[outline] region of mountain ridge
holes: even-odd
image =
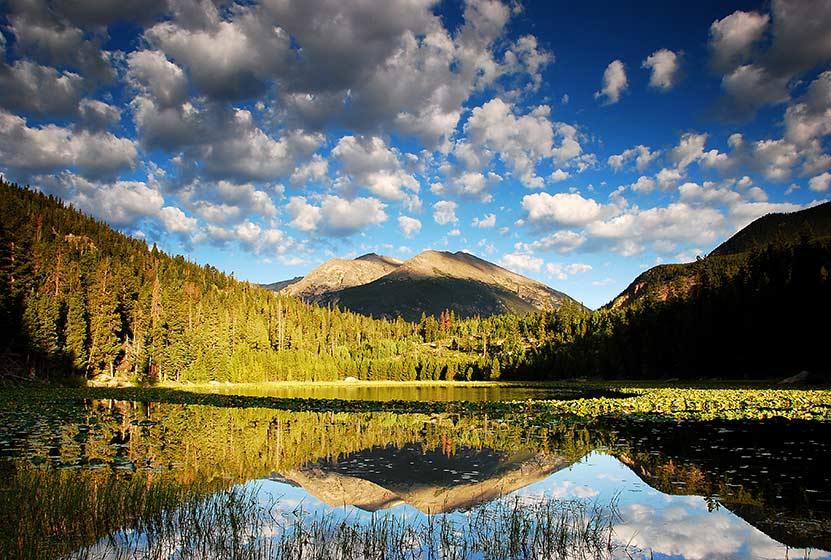
[[[426,250],[405,261],[370,253],[352,260],[332,259],[320,265],[301,280],[278,290],[310,302],[325,305],[337,305],[356,312],[375,317],[395,318],[399,316],[407,320],[416,321],[424,314],[437,316],[445,310],[452,310],[457,317],[487,316],[505,313],[526,313],[538,310],[556,310],[565,302],[576,302],[571,297],[540,282],[526,277],[464,251],[455,252]]]
[[[734,276],[753,253],[763,250],[770,246],[782,246],[797,243],[804,239],[816,241],[831,238],[831,202],[826,202],[799,211],[788,213],[771,213],[756,219],[719,245],[705,257],[689,263],[664,264],[653,267],[640,274],[619,294],[603,307],[613,309],[620,309],[647,301],[666,301],[673,298],[687,296],[711,276],[718,275]]]

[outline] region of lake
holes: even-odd
[[[217,504],[234,503],[243,519],[256,518],[252,540],[277,542],[289,535],[345,535],[343,527],[362,527],[376,539],[399,538],[413,558],[441,552],[444,558],[546,557],[532,551],[494,548],[515,541],[540,544],[542,536],[593,535],[609,541],[600,548],[584,551],[588,557],[633,558],[831,558],[831,427],[828,423],[775,420],[701,422],[610,418],[584,419],[561,417],[543,421],[523,415],[446,412],[431,413],[313,411],[110,400],[73,400],[50,404],[22,399],[0,413],[0,472],[9,483],[0,497],[5,532],[73,526],[72,512],[86,511],[90,494],[107,497],[110,513],[94,512],[95,526],[79,526],[76,537],[5,551],[4,557],[55,557],[66,554],[93,558],[172,557],[197,535],[218,551],[228,544],[212,532],[236,535],[239,526],[217,514]],[[485,388],[400,387],[385,393],[383,387],[349,387],[345,393],[272,392],[267,395],[291,397],[465,400],[552,398],[542,387],[527,386],[496,391]],[[153,500],[178,513],[163,523],[135,523],[138,508],[154,518]],[[276,546],[267,549],[271,557],[282,558]]]

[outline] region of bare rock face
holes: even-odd
[[[320,304],[336,304],[347,309],[372,316],[393,318],[399,316],[409,320],[418,320],[422,314],[438,316],[444,310],[453,310],[458,317],[487,316],[503,313],[525,313],[536,310],[556,310],[565,302],[577,303],[566,295],[542,283],[523,276],[465,252],[448,252],[427,250],[404,262],[372,253],[353,260],[332,259],[311,272],[308,276],[283,288],[282,293],[298,296],[307,301]]]
[[[340,473],[325,467],[315,466],[298,469],[282,473],[283,478],[302,487],[309,493],[331,506],[336,507],[351,505],[367,511],[378,511],[405,503],[425,513],[441,513],[453,511],[465,511],[539,481],[572,464],[571,460],[560,456],[528,453],[504,458],[504,464],[495,472],[483,479],[449,484],[434,480],[420,482],[415,475],[411,480],[393,480],[381,478],[370,473],[364,476]]]
[[[332,259],[324,263],[300,280],[280,290],[283,293],[299,297],[304,300],[311,303],[324,303],[328,295],[339,290],[368,283],[392,271],[401,264],[400,260],[371,253],[351,260],[341,259]]]

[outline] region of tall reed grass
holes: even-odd
[[[71,472],[67,473],[22,469],[3,488],[0,500],[0,557],[5,559],[132,560],[458,560],[602,559],[617,556],[622,548],[615,543],[613,527],[618,518],[615,504],[591,504],[581,501],[505,498],[474,508],[459,520],[446,515],[429,515],[419,521],[381,512],[363,520],[346,515],[314,514],[298,509],[287,511],[275,500],[264,500],[255,484],[234,485],[218,489],[202,484],[187,486],[138,474],[129,480],[100,475],[108,473]]]

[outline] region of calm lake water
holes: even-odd
[[[831,426],[819,423],[783,422],[653,422],[609,419],[590,421],[564,419],[540,425],[517,418],[490,418],[485,415],[306,412],[114,401],[84,401],[52,406],[25,405],[0,412],[0,464],[31,464],[49,471],[88,470],[126,478],[145,471],[183,483],[201,479],[250,487],[282,516],[298,512],[367,524],[380,515],[391,515],[410,523],[424,522],[429,514],[443,516],[461,525],[469,521],[470,512],[499,500],[537,501],[550,498],[615,506],[614,539],[627,547],[620,557],[691,559],[796,558],[831,558]],[[451,389],[430,387],[429,398],[448,399]],[[467,398],[507,398],[504,393],[486,392]],[[376,391],[356,388],[362,399]]]
[[[314,385],[290,385],[275,383],[276,384],[240,385],[218,385],[210,387],[199,387],[196,391],[224,394],[236,394],[250,396],[264,396],[282,398],[306,398],[372,401],[430,401],[445,402],[464,401],[469,402],[522,401],[530,399],[568,399],[612,395],[609,391],[594,389],[567,389],[562,387],[555,389],[540,384],[492,385],[467,385],[417,384],[403,383],[399,386],[388,384],[371,385],[363,384]]]

